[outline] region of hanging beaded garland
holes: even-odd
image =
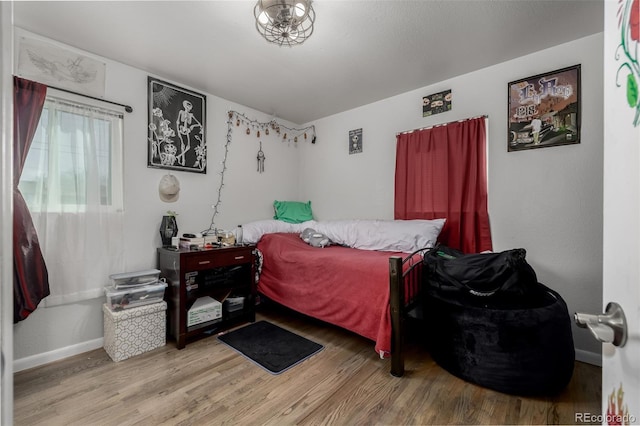
[[[251,134],[253,130],[258,138],[270,135],[270,131],[274,131],[281,136],[282,141],[297,143],[301,136],[305,138],[303,139],[307,141],[310,134],[313,140],[315,138],[315,126],[310,126],[303,128],[292,128],[278,122],[274,119],[267,122],[260,122],[249,118],[244,114],[234,111],[229,111],[228,113],[230,121],[235,121],[236,127],[245,126],[247,135]]]

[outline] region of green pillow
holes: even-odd
[[[313,216],[311,206],[311,202],[309,201],[305,203],[301,202],[285,201],[276,201],[274,203],[275,214],[274,219],[290,223],[301,223],[307,221],[312,220]]]

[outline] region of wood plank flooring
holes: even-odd
[[[554,397],[526,398],[499,393],[463,381],[446,372],[433,362],[416,335],[408,344],[404,378],[389,375],[389,360],[381,360],[373,350],[373,342],[346,331],[268,304],[260,308],[257,319],[265,319],[324,345],[324,350],[297,366],[276,376],[266,372],[211,336],[189,344],[181,351],[170,340],[165,347],[116,363],[101,349],[14,374],[14,420],[16,425],[329,425],[525,424],[576,424],[575,413],[600,414],[601,388],[601,371],[599,367],[577,362],[572,381],[562,393]]]

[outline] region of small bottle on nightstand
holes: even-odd
[[[243,245],[243,230],[242,225],[238,225],[237,227],[236,234],[236,245],[240,245],[239,246]]]

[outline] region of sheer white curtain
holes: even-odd
[[[123,272],[124,262],[122,251],[123,239],[123,190],[122,151],[123,113],[48,95],[37,132],[30,149],[20,183],[20,189],[31,212],[48,270],[51,295],[44,300],[45,306],[59,305],[102,296],[104,286],[108,284],[110,274]]]

